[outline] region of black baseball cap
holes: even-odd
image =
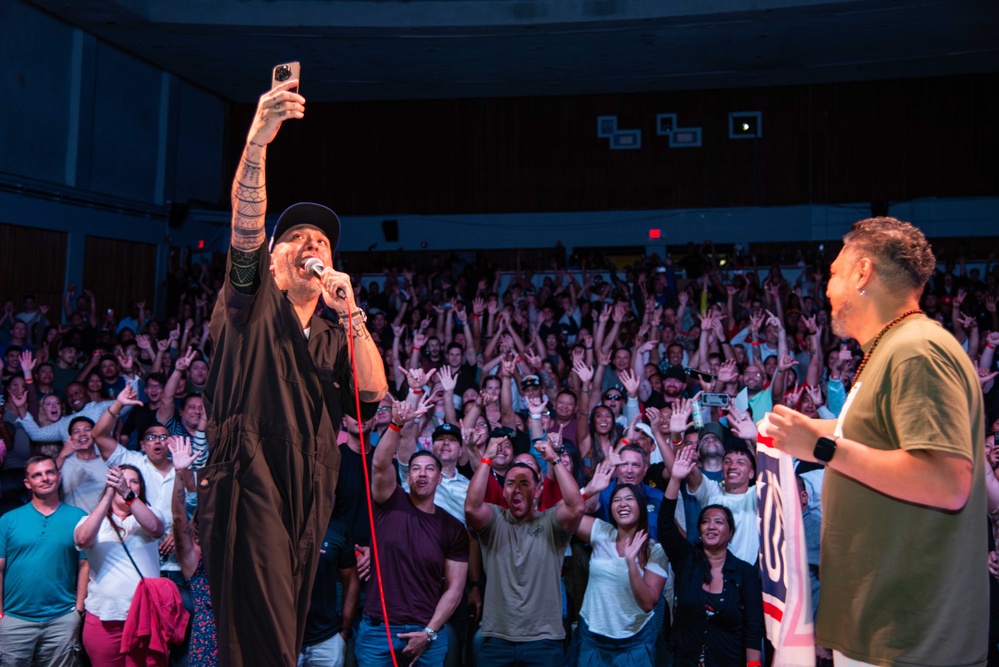
[[[679,367],[670,367],[661,373],[661,377],[663,380],[670,379],[674,379],[686,383],[688,378],[683,369]]]
[[[331,255],[335,252],[339,240],[341,225],[338,217],[333,210],[323,205],[309,202],[301,202],[288,207],[280,216],[273,231],[269,248],[273,250],[274,243],[290,228],[300,225],[310,225],[317,228],[329,238]]]
[[[524,389],[531,387],[539,387],[541,383],[538,375],[534,374],[530,374],[523,377],[521,381],[521,388]]]
[[[461,442],[462,440],[461,430],[455,425],[445,422],[440,425],[433,431],[431,440],[434,441],[443,436],[450,436]]]

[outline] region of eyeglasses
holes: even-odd
[[[392,410],[391,409],[391,407],[385,406],[381,406],[383,407],[379,407],[376,409],[376,413],[380,413],[388,411]]]
[[[166,441],[171,436],[168,434],[150,434],[145,436],[144,436],[143,440],[150,442],[158,441],[161,442]]]
[[[609,394],[604,396],[605,400],[609,400],[618,401],[622,400],[622,395],[618,394]]]

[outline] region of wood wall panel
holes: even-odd
[[[86,236],[82,289],[91,289],[95,294],[99,322],[103,322],[107,308],[113,308],[116,322],[128,314],[133,302],[144,300],[148,308],[152,309],[157,280],[156,271],[156,245],[92,236]]]
[[[309,105],[305,121],[287,124],[269,150],[268,177],[272,208],[301,200],[322,200],[344,214],[441,214],[755,206],[907,200],[923,197],[992,196],[999,194],[998,124],[999,102],[989,92],[999,88],[999,74],[930,79],[767,88],[618,95],[393,102]],[[680,126],[701,126],[704,144],[699,148],[667,148],[667,139],[654,134],[657,113],[677,112]],[[607,140],[596,137],[596,117],[616,114],[620,129],[642,129],[641,150],[610,151]],[[729,111],[762,111],[763,136],[758,140],[728,139]],[[234,170],[253,111],[252,106],[232,108],[230,174]]]
[[[34,295],[37,304],[50,306],[48,319],[54,323],[58,322],[61,306],[66,269],[67,251],[67,233],[0,223],[0,299],[13,301],[16,313],[20,310],[25,295]]]

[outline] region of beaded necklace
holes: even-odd
[[[908,317],[915,314],[922,314],[923,310],[915,309],[905,312],[887,324],[875,337],[872,345],[862,359],[854,376],[852,384],[856,385],[869,359],[884,335],[892,328]]]

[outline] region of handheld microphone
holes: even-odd
[[[322,261],[319,258],[311,257],[305,260],[302,264],[302,268],[309,274],[319,278],[321,278],[325,268]],[[335,292],[337,297],[346,300],[346,293],[342,287],[338,287]]]

